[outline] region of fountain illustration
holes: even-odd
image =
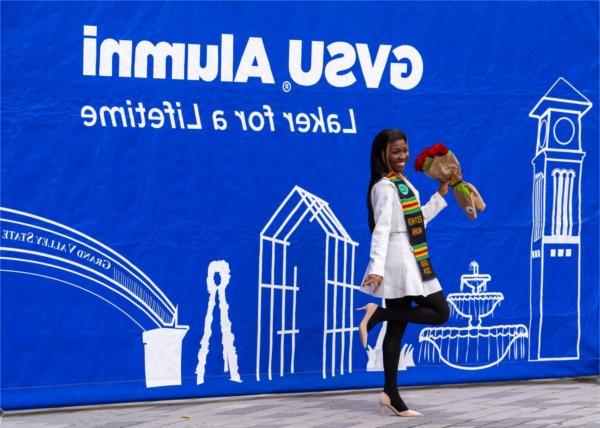
[[[383,338],[385,335],[385,327],[382,327],[383,334],[380,334],[375,348],[368,345],[367,351],[368,361],[366,369],[368,371],[383,371],[383,357],[382,346]],[[406,370],[410,367],[415,367],[413,356],[414,345],[405,343],[402,347],[400,352],[399,359],[398,370]]]
[[[450,293],[447,297],[452,315],[458,319],[467,318],[467,327],[428,327],[421,330],[419,337],[420,346],[418,359],[433,362],[440,360],[450,367],[465,370],[476,370],[488,368],[499,363],[506,358],[513,359],[522,359],[526,357],[527,351],[528,329],[522,324],[482,326],[483,320],[494,312],[505,298],[502,292],[487,292],[487,284],[492,278],[490,274],[479,274],[479,264],[473,260],[469,265],[469,270],[473,273],[461,275],[460,288],[460,293]]]

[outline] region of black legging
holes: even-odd
[[[448,304],[442,290],[426,296],[409,296],[393,299],[385,299],[386,308],[379,307],[368,322],[368,330],[372,329],[378,322],[387,321],[387,327],[382,347],[385,382],[384,391],[390,397],[392,405],[400,412],[408,409],[398,392],[397,383],[397,377],[402,338],[408,322],[419,324],[440,325],[447,321],[450,313]],[[413,301],[417,303],[417,307],[410,307]]]

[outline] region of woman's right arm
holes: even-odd
[[[368,274],[374,274],[383,277],[388,244],[391,226],[394,198],[397,197],[393,188],[387,183],[380,181],[373,186],[371,197],[371,202],[373,207],[374,215],[375,227],[372,233],[372,237],[370,251],[370,268]]]

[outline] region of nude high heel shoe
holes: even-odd
[[[366,312],[362,320],[359,325],[359,333],[361,341],[363,348],[367,348],[367,334],[368,336],[367,327],[368,322],[379,306],[373,303],[370,303],[360,308],[357,308],[356,311],[363,310]]]
[[[421,413],[410,409],[400,412],[392,406],[391,401],[389,397],[385,392],[381,392],[379,396],[379,402],[381,410],[381,414],[383,415],[383,410],[384,406],[392,410],[397,416],[406,417],[412,417],[421,416]]]

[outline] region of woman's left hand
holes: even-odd
[[[361,285],[362,286],[372,286],[374,287],[373,291],[376,293],[381,286],[383,278],[382,276],[375,274],[369,274],[365,279]]]
[[[445,197],[448,192],[448,189],[450,180],[446,181],[448,182],[440,182],[439,188],[438,189],[438,193],[443,197]]]

